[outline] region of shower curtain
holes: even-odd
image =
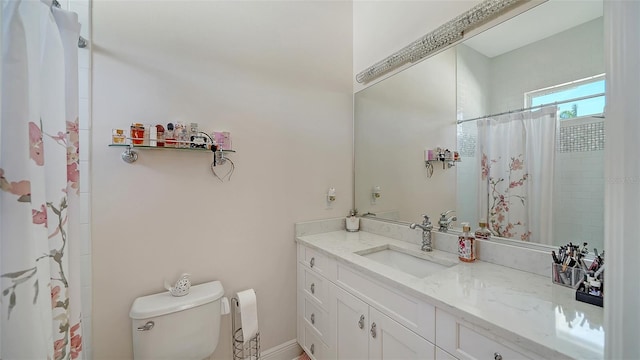
[[[0,149],[0,287],[1,293],[0,359],[75,359],[81,357],[82,347],[79,259],[79,179],[77,45],[80,27],[76,14],[51,7],[51,1],[4,0],[2,4],[2,55]]]
[[[486,214],[489,228],[497,236],[535,242],[545,244],[552,244],[552,203],[556,146],[556,135],[558,127],[556,106],[549,106],[536,111],[525,111],[482,119],[478,121],[478,152],[481,156],[481,171],[478,179],[479,213]]]

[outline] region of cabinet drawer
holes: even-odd
[[[303,265],[298,265],[299,289],[303,292],[306,297],[316,302],[318,306],[325,310],[328,310],[328,281],[319,276]]]
[[[313,249],[300,245],[299,246],[299,252],[298,257],[299,261],[314,272],[332,281],[335,281],[336,275],[336,264],[335,260]]]
[[[384,313],[430,342],[435,342],[435,307],[405,294],[398,290],[387,286],[369,278],[366,276],[343,265],[339,264],[337,267],[337,283],[349,291],[355,294],[366,302],[382,311]]]
[[[330,348],[325,344],[320,339],[315,333],[309,326],[304,326],[304,338],[302,346],[305,351],[311,358],[315,360],[334,359],[335,357],[332,353]]]
[[[451,315],[438,309],[436,312],[436,322],[437,326],[436,341],[437,346],[460,359],[500,359],[504,360],[521,359],[532,359],[515,350],[517,346],[504,341],[495,340],[483,335],[467,326]]]
[[[328,335],[329,325],[329,319],[328,312],[323,310],[320,308],[306,296],[304,296],[303,303],[303,314],[306,326],[316,330],[318,335],[325,343],[329,343]]]

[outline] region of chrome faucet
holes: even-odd
[[[438,223],[439,225],[439,231],[442,232],[447,232],[450,226],[452,221],[457,221],[457,217],[455,215],[448,217],[449,213],[455,212],[454,210],[450,210],[440,214],[440,218]]]
[[[412,229],[418,228],[422,229],[422,245],[421,250],[424,251],[429,252],[433,250],[432,247],[431,233],[433,226],[428,216],[429,215],[422,215],[423,219],[422,224],[413,223],[408,226]]]

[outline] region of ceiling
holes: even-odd
[[[603,5],[602,0],[550,0],[501,24],[479,34],[465,41],[464,44],[490,58],[500,55],[559,33],[602,16],[603,12]]]

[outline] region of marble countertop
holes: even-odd
[[[547,358],[604,359],[604,349],[603,308],[576,301],[574,290],[553,284],[550,278],[481,261],[470,263],[459,262],[454,254],[435,250],[429,253],[420,252],[419,245],[366,232],[333,231],[325,233],[296,237],[298,242],[326,254],[340,262],[352,266],[375,279],[434,305],[443,310],[461,318],[476,327]],[[440,262],[456,262],[454,266],[444,269],[424,278],[418,278],[354,253],[386,246],[401,249]]]

